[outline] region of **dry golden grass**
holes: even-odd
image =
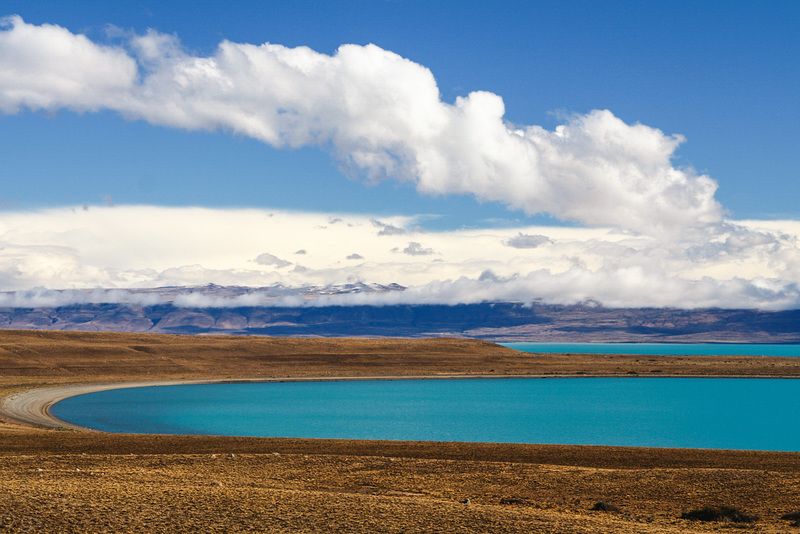
[[[716,356],[674,356],[656,357],[624,355],[536,355],[517,352],[485,341],[447,338],[425,339],[278,338],[229,336],[185,336],[148,334],[0,330],[0,387],[34,382],[61,383],[110,380],[259,377],[402,376],[469,374],[502,375],[648,375],[800,376],[800,363],[797,358]]]
[[[567,446],[124,435],[35,429],[7,421],[0,423],[0,532],[467,532],[654,533],[705,532],[722,528],[758,532],[800,531],[779,516],[800,510],[800,453],[783,453]],[[399,340],[200,337],[124,334],[0,331],[0,395],[28,387],[58,384],[149,379],[309,377],[344,376],[617,374],[798,376],[800,367],[794,358],[555,356],[525,355],[484,342],[464,340]],[[730,505],[761,518],[751,526],[701,523],[678,519],[682,512],[708,505]],[[589,510],[597,501],[610,501],[620,512],[594,512]]]

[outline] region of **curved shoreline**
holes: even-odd
[[[84,394],[117,389],[182,385],[225,383],[272,382],[300,382],[366,380],[438,379],[475,378],[520,378],[514,375],[441,375],[407,376],[391,376],[331,377],[304,377],[217,379],[159,380],[107,382],[82,384],[70,384],[29,389],[0,398],[0,415],[19,423],[50,429],[65,428],[95,432],[99,431],[65,422],[53,416],[49,410],[53,405],[62,400]],[[529,376],[525,378],[543,378]]]
[[[68,398],[85,394],[117,389],[182,385],[229,383],[254,383],[353,381],[464,379],[509,379],[514,378],[537,379],[581,378],[585,379],[598,378],[621,378],[626,379],[649,378],[683,378],[770,379],[800,379],[796,376],[708,375],[697,376],[675,375],[643,376],[610,375],[495,375],[474,374],[468,375],[452,374],[450,375],[430,375],[410,376],[406,375],[384,376],[300,377],[265,378],[188,379],[128,381],[75,384],[69,384],[29,389],[0,398],[0,415],[19,423],[50,429],[69,429],[94,432],[101,431],[72,424],[57,418],[50,413],[50,408],[58,402]]]
[[[197,381],[160,380],[154,381],[119,382],[87,384],[76,384],[36,388],[16,393],[0,399],[0,414],[11,419],[16,422],[50,429],[59,428],[69,428],[79,430],[92,430],[62,421],[51,415],[49,410],[52,405],[64,399],[84,394],[115,389],[140,387],[174,385],[179,384],[204,383],[209,381]]]

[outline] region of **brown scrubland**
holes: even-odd
[[[546,445],[135,435],[38,428],[17,420],[14,411],[0,412],[0,532],[443,532],[666,533],[715,531],[800,532],[790,514],[800,511],[800,453]],[[458,339],[347,339],[193,336],[0,330],[0,398],[46,386],[139,380],[329,378],[338,377],[622,375],[627,376],[800,376],[798,358],[707,356],[528,355],[482,341]],[[706,507],[734,507],[753,522],[702,521],[680,518],[683,514]]]

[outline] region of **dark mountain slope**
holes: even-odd
[[[291,336],[378,336],[401,337],[456,336],[503,341],[572,341],[731,342],[800,343],[800,310],[778,311],[704,309],[700,310],[656,309],[619,309],[590,305],[561,306],[536,304],[531,306],[515,303],[484,303],[465,305],[327,306],[289,307],[185,308],[167,304],[155,306],[138,306],[123,304],[86,304],[48,308],[0,308],[0,328],[171,333],[176,334],[225,334]]]

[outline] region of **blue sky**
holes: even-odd
[[[534,193],[497,183],[476,185],[472,176],[442,182],[384,176],[376,183],[366,183],[370,165],[352,164],[344,171],[329,153],[347,157],[352,141],[303,142],[300,148],[276,148],[256,136],[235,131],[240,123],[219,121],[196,128],[115,105],[85,102],[40,106],[12,101],[0,115],[1,200],[8,220],[77,206],[235,209],[246,208],[374,218],[404,224],[417,241],[426,229],[430,242],[461,230],[499,228],[511,233],[496,239],[507,241],[517,235],[543,235],[540,226],[640,232],[655,239],[684,243],[674,250],[701,249],[679,269],[680,279],[729,281],[741,275],[751,283],[760,272],[754,263],[737,275],[733,263],[711,269],[708,243],[745,243],[736,250],[761,266],[777,261],[758,247],[780,247],[782,262],[795,255],[789,240],[778,246],[759,237],[718,229],[722,221],[759,220],[772,231],[791,235],[794,222],[800,220],[800,150],[800,106],[796,100],[800,83],[799,3],[795,2],[438,2],[373,0],[349,2],[133,2],[2,2],[0,15],[18,15],[29,26],[57,25],[74,36],[84,35],[97,47],[121,50],[133,58],[131,39],[152,30],[177,38],[186,58],[214,57],[221,41],[258,45],[267,42],[291,48],[305,46],[328,58],[344,44],[375,45],[413,63],[415,72],[428,69],[446,109],[478,90],[499,96],[505,106],[503,120],[510,130],[540,127],[548,133],[580,116],[572,136],[591,129],[592,110],[608,110],[612,116],[595,117],[598,128],[619,121],[633,137],[636,124],[647,127],[648,142],[669,145],[667,161],[679,172],[684,195],[706,204],[688,216],[678,200],[654,221],[646,221],[646,200],[638,199],[626,208],[627,195],[615,200],[612,186],[603,206],[581,194],[541,202]],[[16,278],[8,273],[6,288],[109,285],[111,278]],[[15,242],[8,222],[4,241],[19,247],[57,247],[74,255],[83,267],[91,253],[63,237]],[[784,289],[797,284],[797,267],[788,263],[759,275]],[[620,267],[620,253],[599,254],[601,259],[573,261],[577,267],[594,273]],[[556,274],[570,270],[530,258],[530,265],[505,273],[528,278],[537,266]],[[467,157],[475,151],[446,142],[448,158]],[[665,227],[691,228],[695,237],[663,237]],[[417,283],[457,279],[459,271],[455,268]],[[659,247],[650,242],[646,262],[632,262],[644,270]],[[581,145],[567,159],[582,158],[594,150]],[[492,163],[510,172],[516,161],[502,158]],[[629,217],[612,213],[615,203],[635,213]],[[698,177],[714,180],[719,189],[709,192]],[[92,268],[107,269],[110,260],[99,258]],[[604,166],[619,161],[614,154],[604,154]],[[142,57],[137,58],[140,81],[146,74]],[[548,173],[566,172],[561,159]],[[483,270],[464,270],[460,275],[475,278]],[[9,262],[9,271],[25,262],[17,258]],[[195,264],[188,257],[171,268]],[[683,136],[683,142],[670,145],[673,134]],[[139,277],[121,276],[121,286]],[[415,140],[412,151],[426,150]],[[712,223],[715,231],[697,229]]]
[[[691,165],[719,182],[718,200],[737,218],[798,218],[800,191],[800,105],[796,99],[800,85],[800,39],[795,31],[800,20],[800,6],[795,2],[673,2],[653,3],[609,2],[437,2],[372,0],[361,2],[261,2],[255,3],[111,2],[3,2],[5,14],[20,14],[27,23],[54,23],[104,42],[107,24],[141,33],[150,28],[177,35],[185,46],[201,55],[212,53],[221,40],[305,46],[329,55],[344,43],[376,44],[431,69],[446,103],[477,89],[494,92],[504,98],[508,121],[553,127],[559,122],[553,114],[608,109],[627,123],[639,122],[688,139],[677,151],[677,163]],[[326,155],[316,149],[295,151],[273,150],[258,142],[205,133],[190,134],[126,121],[113,112],[76,117],[61,111],[56,120],[45,113],[25,113],[0,118],[5,141],[0,148],[0,160],[13,187],[3,187],[3,198],[22,207],[68,203],[101,203],[100,195],[111,195],[117,203],[234,205],[452,214],[454,224],[469,224],[477,205],[460,198],[429,199],[392,184],[369,188],[345,181]],[[484,205],[480,217],[525,216]],[[310,196],[304,193],[310,187],[326,194]],[[233,178],[235,188],[220,186]]]

